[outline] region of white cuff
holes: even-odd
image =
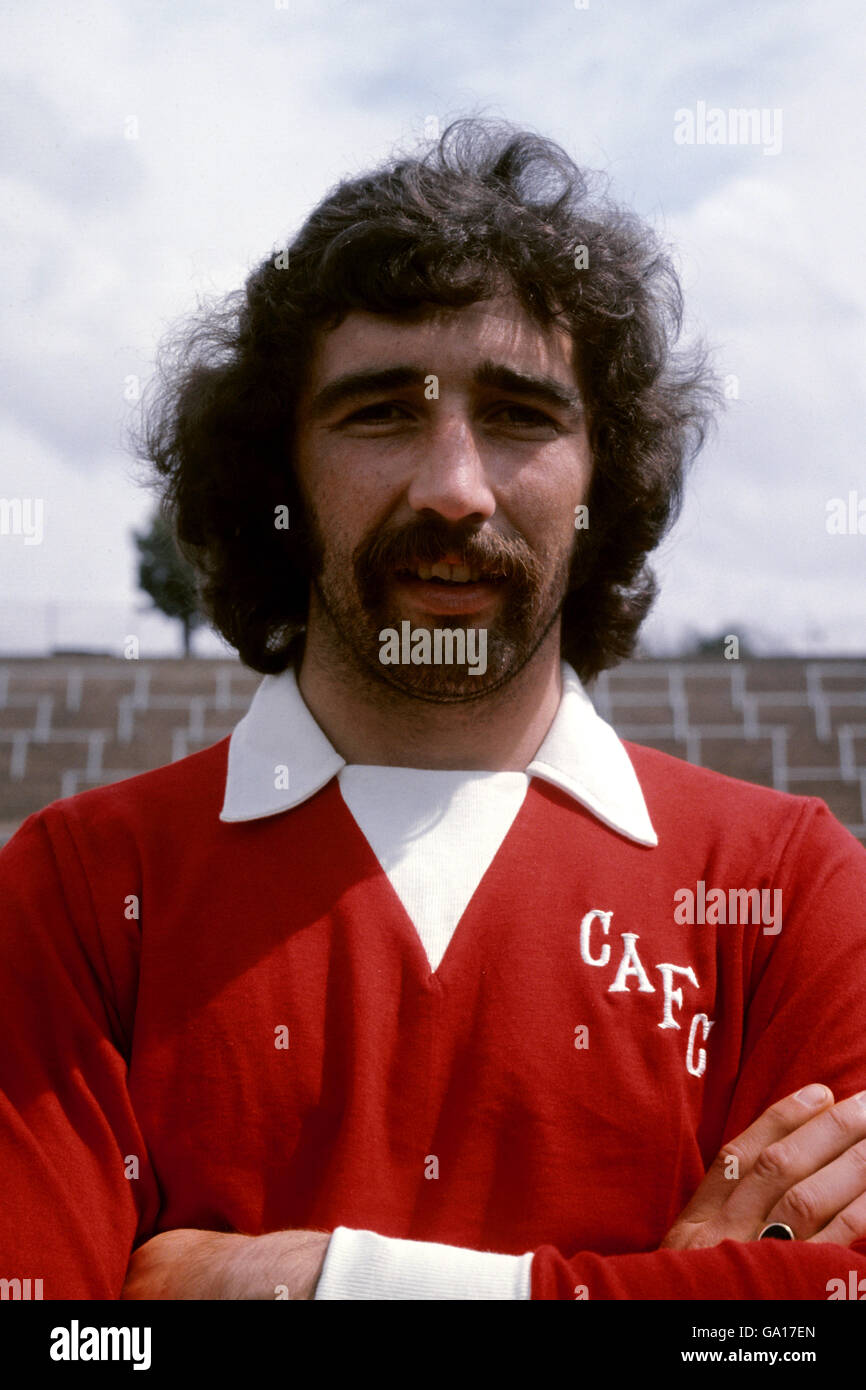
[[[478,1251],[444,1244],[386,1237],[371,1231],[337,1227],[332,1234],[314,1297],[318,1300],[527,1300],[531,1298],[531,1269],[533,1251],[520,1256]]]

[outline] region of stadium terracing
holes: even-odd
[[[650,746],[723,773],[791,793],[819,796],[862,843],[866,844],[866,659],[751,658],[737,661],[709,658],[632,660],[605,674],[589,689],[597,709],[622,738]],[[261,677],[232,659],[162,659],[131,661],[111,657],[71,654],[42,658],[21,657],[0,659],[0,843],[6,841],[29,814],[57,799],[168,763],[227,737],[247,708]]]

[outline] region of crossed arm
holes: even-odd
[[[156,1235],[138,1248],[132,1256],[121,1298],[125,1300],[266,1300],[281,1297],[293,1300],[313,1299],[330,1238],[329,1233],[290,1230],[252,1237],[179,1228]]]
[[[727,1241],[752,1242],[763,1227],[774,1221],[789,1224],[801,1241],[847,1246],[866,1239],[866,1092],[837,1102],[828,1087],[817,1084],[800,1090],[769,1107],[750,1127],[722,1148],[695,1194],[663,1240],[660,1250],[698,1250]],[[171,1299],[263,1300],[279,1298],[314,1299],[331,1234],[314,1231],[281,1231],[256,1237],[182,1229],[160,1233],[139,1247],[132,1256],[121,1298],[130,1300]]]

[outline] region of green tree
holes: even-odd
[[[143,534],[133,533],[139,553],[138,580],[141,589],[151,597],[155,608],[182,623],[184,656],[189,656],[192,631],[204,621],[199,609],[195,571],[179,552],[171,529],[160,511],[151,520],[149,529]]]

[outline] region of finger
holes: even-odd
[[[820,1199],[821,1183],[828,1178],[817,1179],[837,1159],[866,1139],[866,1091],[823,1110],[793,1131],[764,1148],[749,1171],[734,1188],[724,1209],[725,1225],[735,1239],[751,1239],[771,1218],[769,1213],[781,1207],[784,1199],[788,1200],[787,1210],[796,1220],[786,1220],[799,1238],[803,1236],[798,1223],[804,1221],[809,1235],[821,1227],[835,1212],[825,1209],[822,1214],[813,1214],[808,1206],[798,1211],[791,1194],[805,1179],[813,1183],[806,1191],[811,1199],[826,1202],[832,1195],[829,1189]],[[856,1155],[842,1171],[844,1180],[849,1181],[858,1161]]]
[[[862,1194],[834,1217],[826,1226],[809,1238],[810,1243],[832,1243],[848,1247],[855,1242],[866,1239],[866,1194]]]
[[[862,1140],[849,1148],[839,1157],[789,1189],[766,1216],[764,1223],[779,1222],[788,1224],[800,1240],[811,1238],[866,1192],[866,1140]]]
[[[788,1096],[771,1106],[748,1128],[722,1148],[691,1201],[681,1215],[680,1220],[691,1222],[702,1222],[710,1219],[730,1197],[733,1189],[732,1179],[740,1180],[747,1174],[765,1149],[812,1119],[833,1104],[833,1092],[824,1085],[814,1083]]]

